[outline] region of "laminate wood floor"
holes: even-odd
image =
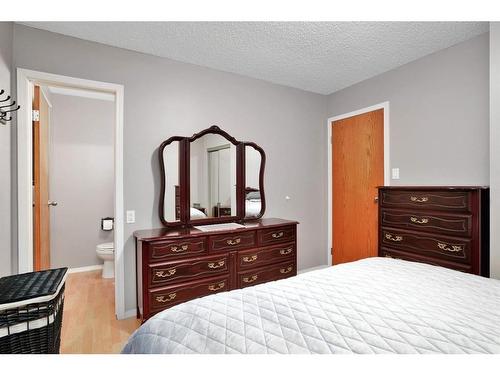
[[[88,354],[119,353],[129,337],[140,325],[140,321],[134,318],[123,320],[117,320],[115,316],[114,297],[114,279],[102,279],[100,270],[80,273],[69,274],[66,281],[65,302],[63,316],[61,344],[60,350],[61,354]]]

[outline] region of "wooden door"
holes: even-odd
[[[34,257],[33,255],[34,262],[33,266],[35,271],[42,270],[50,268],[50,233],[49,188],[49,106],[41,91],[39,86],[34,86],[33,110],[39,112],[38,121],[33,121],[33,190],[34,194],[33,211]],[[33,120],[38,120],[35,116]]]
[[[384,113],[382,109],[332,122],[332,193],[333,212],[332,225],[332,256],[333,264],[348,262],[378,255],[378,225],[377,186],[384,185]]]

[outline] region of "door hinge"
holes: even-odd
[[[33,110],[32,113],[32,121],[40,121],[40,114],[39,110]]]

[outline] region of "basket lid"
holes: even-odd
[[[34,298],[44,296],[50,296],[56,292],[67,271],[67,268],[57,268],[59,269],[54,269],[27,273],[0,278],[0,304],[10,303]]]

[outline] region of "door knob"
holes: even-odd
[[[379,197],[377,196],[375,197],[374,198],[374,202],[377,203],[378,203]]]
[[[54,201],[48,201],[48,206],[57,206],[58,204],[58,202]]]

